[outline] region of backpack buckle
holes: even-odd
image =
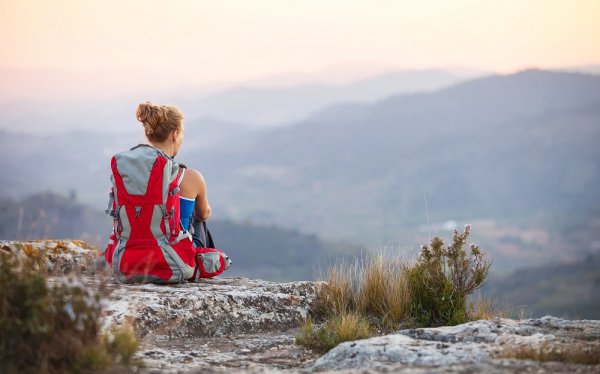
[[[113,204],[115,200],[114,197],[114,192],[111,190],[109,193],[109,199],[107,208],[105,211],[105,213],[111,216],[113,216],[114,213]]]

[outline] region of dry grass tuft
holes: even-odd
[[[390,329],[397,328],[402,322],[406,322],[409,318],[411,297],[411,292],[406,270],[408,266],[405,262],[399,259],[393,259],[388,268],[388,282],[385,294],[386,314],[384,315],[385,323]]]
[[[410,292],[409,285],[406,275],[407,263],[398,257],[381,251],[371,256],[360,268],[359,277],[359,288],[356,295],[358,310],[362,314],[379,320],[384,327],[393,328],[406,318],[410,308]]]
[[[342,342],[363,339],[367,338],[371,336],[371,327],[368,321],[362,316],[356,313],[345,313],[326,321],[321,327],[316,328],[312,319],[309,316],[302,327],[301,335],[296,338],[296,343],[311,349],[315,351],[323,353],[328,351]]]
[[[354,264],[348,264],[344,261],[331,267],[326,277],[320,276],[320,279],[327,281],[319,293],[314,310],[316,315],[326,317],[340,315],[344,314],[354,308],[353,281],[353,277],[355,266]]]
[[[333,326],[334,335],[339,342],[341,342],[368,338],[370,335],[370,323],[363,317],[356,313],[343,314],[340,318],[334,320]]]
[[[406,273],[407,263],[399,257],[380,250],[366,259],[349,264],[343,262],[331,267],[327,275],[320,278],[327,280],[317,298],[313,312],[316,317],[324,317],[325,321],[322,326],[316,327],[312,318],[307,318],[302,328],[302,333],[297,339],[297,343],[319,352],[325,352],[341,342],[369,337],[371,332],[377,330],[389,331],[397,327],[409,317],[410,305],[410,291]]]
[[[360,272],[359,289],[357,293],[357,305],[360,312],[367,315],[378,316],[382,316],[386,314],[386,290],[388,286],[388,280],[389,270],[384,257],[381,253],[377,253],[361,265]]]
[[[600,342],[597,341],[589,343],[581,342],[569,345],[564,344],[559,347],[553,346],[548,343],[543,344],[537,347],[527,346],[519,346],[512,349],[504,351],[498,356],[502,358],[514,358],[524,360],[531,360],[543,362],[552,361],[586,365],[596,365],[600,364]]]
[[[372,320],[381,327],[394,328],[402,321],[406,319],[410,310],[410,291],[407,276],[408,263],[399,256],[385,251],[377,251],[365,259],[361,258],[350,264],[342,262],[331,267],[326,275],[320,277],[325,283],[318,295],[313,312],[315,316],[328,318],[334,316],[339,316],[349,312],[358,313]]]
[[[480,320],[488,320],[497,317],[503,318],[507,318],[510,313],[506,310],[502,310],[498,309],[497,299],[485,294],[479,292],[476,297],[470,300],[467,313],[467,319],[471,321]]]

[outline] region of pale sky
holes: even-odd
[[[156,72],[161,78],[200,82],[239,81],[288,72],[309,72],[337,66],[373,64],[400,68],[469,67],[502,72],[510,72],[530,67],[549,68],[600,63],[600,0],[420,0],[410,1],[390,0],[244,0],[234,1],[84,0],[0,0],[0,68],[60,69],[66,71],[121,71],[125,80],[127,72]]]

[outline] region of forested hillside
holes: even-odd
[[[546,315],[558,316],[570,319],[600,319],[600,258],[600,253],[591,253],[580,259],[571,263],[558,263],[530,268],[521,269],[507,276],[492,279],[485,291],[497,299],[499,307],[510,312],[513,317],[518,317],[522,309],[526,316],[540,317]]]
[[[282,229],[272,225],[268,226],[227,221],[211,220],[209,226],[215,240],[216,246],[226,251],[235,264],[229,272],[229,276],[242,276],[272,280],[288,281],[293,280],[312,280],[320,269],[325,269],[330,263],[359,253],[359,246],[325,241],[314,235],[306,235],[294,230]],[[74,200],[74,196],[67,197],[49,193],[43,193],[29,196],[19,201],[4,199],[0,200],[0,240],[27,240],[53,238],[60,239],[83,239],[103,250],[111,228],[111,218],[103,213]]]

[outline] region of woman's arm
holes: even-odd
[[[195,199],[195,204],[194,211],[196,218],[200,221],[207,221],[211,214],[211,209],[207,197],[205,180],[201,173],[194,169],[187,169],[180,186],[180,196],[191,199]]]

